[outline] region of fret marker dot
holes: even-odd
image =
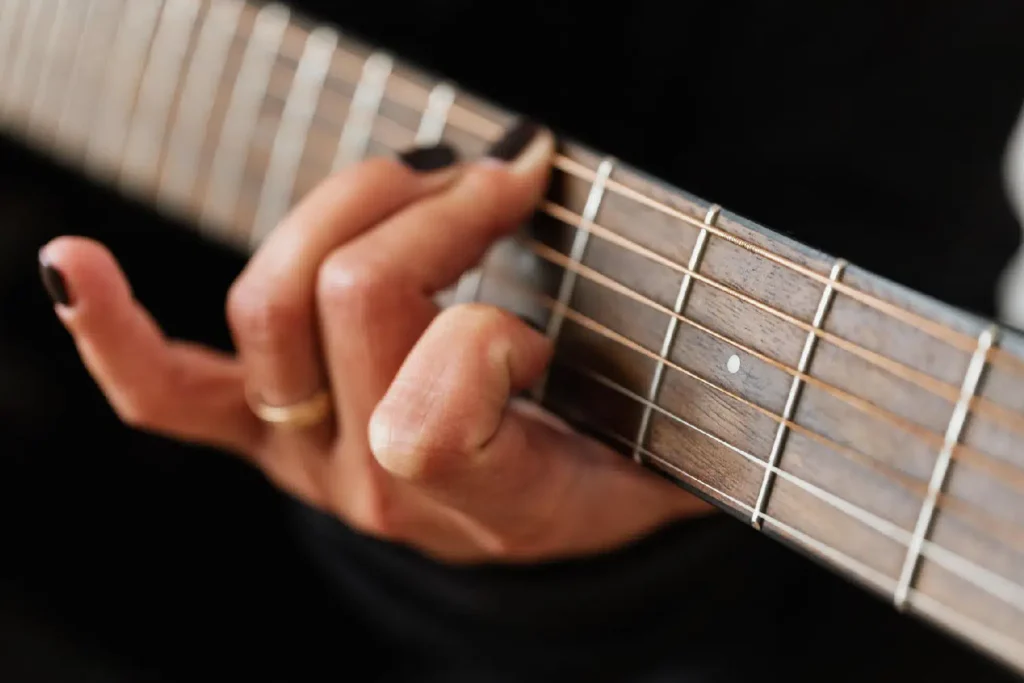
[[[737,373],[740,368],[740,358],[736,355],[732,355],[728,360],[726,366],[729,372],[733,374]]]

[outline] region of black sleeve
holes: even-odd
[[[813,680],[850,681],[905,681],[907,676],[935,675],[937,680],[1014,680],[975,653],[912,618],[896,614],[890,604],[834,576],[789,549],[724,515],[669,526],[613,553],[582,559],[524,566],[449,566],[433,561],[412,549],[370,538],[303,504],[292,504],[293,521],[302,543],[328,582],[334,600],[342,601],[408,662],[422,662],[417,673],[470,666],[479,680],[507,680],[724,681],[770,680],[797,675]]]

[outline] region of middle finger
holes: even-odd
[[[299,402],[324,389],[327,378],[322,366],[314,305],[315,280],[319,264],[331,251],[412,202],[445,187],[454,177],[455,153],[447,146],[413,150],[398,159],[373,159],[331,176],[303,199],[274,230],[247,265],[229,292],[227,308],[229,323],[252,390],[258,392],[260,400],[272,405],[287,405]]]

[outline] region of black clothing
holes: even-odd
[[[221,301],[242,260],[8,143],[0,156],[0,321],[0,679],[5,681],[366,680],[403,681],[800,681],[1012,680],[1011,676],[961,645],[737,522],[724,517],[676,525],[604,558],[523,568],[451,569],[429,562],[414,552],[366,538],[275,491],[258,474],[224,455],[127,430],[116,421],[53,315],[36,273],[35,249],[58,233],[99,236],[122,259],[136,291],[170,333],[230,348]],[[463,0],[347,4],[311,0],[303,6],[513,109],[532,115],[583,141],[738,213],[956,305],[992,316],[994,280],[1020,241],[1020,227],[1009,211],[1000,174],[1007,136],[1024,100],[1024,5],[1015,2],[837,3],[789,7],[750,2],[682,3],[633,2],[610,8],[587,2],[474,3]]]

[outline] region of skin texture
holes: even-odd
[[[569,557],[612,549],[675,519],[709,512],[707,505],[533,407],[510,398],[539,380],[551,356],[550,341],[515,317],[489,305],[470,304],[439,311],[432,297],[475,264],[495,240],[511,232],[532,211],[547,186],[554,139],[544,130],[510,162],[488,159],[420,173],[395,160],[374,159],[333,175],[301,201],[260,248],[230,290],[225,309],[238,354],[230,356],[165,336],[134,295],[110,251],[94,241],[64,235],[45,246],[39,257],[62,275],[70,301],[54,305],[91,373],[122,420],[133,427],[225,449],[247,459],[277,485],[367,534],[412,546],[447,562],[520,562]],[[276,406],[302,401],[325,387],[332,393],[333,415],[303,430],[260,422],[246,402],[246,392]]]

